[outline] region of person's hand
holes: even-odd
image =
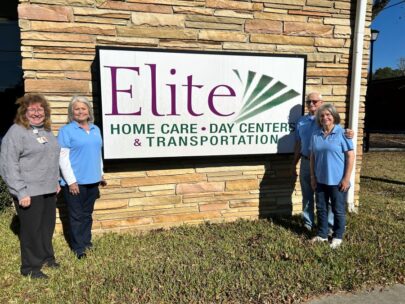
[[[80,193],[78,184],[77,183],[76,181],[75,183],[74,183],[70,185],[69,186],[69,192],[73,195],[78,195]]]
[[[316,191],[317,183],[316,177],[315,176],[311,176],[311,187],[313,191]]]
[[[107,186],[107,183],[105,179],[104,178],[103,176],[100,182],[100,185],[103,187]]]
[[[349,128],[345,129],[345,135],[348,139],[352,139],[354,136],[354,131],[351,129],[347,129]]]
[[[19,205],[25,208],[30,206],[31,204],[31,200],[30,196],[26,196],[19,200]]]
[[[350,187],[350,181],[345,179],[342,179],[342,180],[339,185],[339,190],[343,192],[349,191],[348,190]]]
[[[56,190],[56,194],[60,194],[59,193],[61,190],[61,188],[59,184],[58,183]]]

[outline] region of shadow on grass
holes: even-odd
[[[69,224],[67,216],[67,210],[66,205],[61,196],[62,195],[58,195],[57,205],[56,208],[57,208],[59,212],[59,216],[62,224],[63,235],[67,244],[70,244],[69,231]],[[20,232],[20,223],[19,218],[17,214],[14,214],[11,220],[9,228],[15,235],[19,236]],[[10,204],[9,209],[12,204],[10,202]],[[2,209],[0,209],[1,213]]]
[[[11,221],[10,226],[9,226],[11,231],[16,235],[19,236],[20,232],[20,222],[17,214],[14,214]]]
[[[300,215],[296,215],[292,216],[281,216],[273,217],[270,219],[274,224],[282,227],[298,235],[307,236],[305,237],[310,238],[313,236],[313,232],[311,232],[307,230],[303,227],[303,224],[302,219]]]
[[[62,232],[65,240],[70,247],[71,241],[70,243],[69,227],[70,229],[69,223],[66,203],[62,194],[62,190],[57,196],[57,200],[56,207],[59,213],[59,217],[62,225]]]
[[[365,176],[361,176],[361,179],[363,179],[377,181],[393,184],[400,185],[405,185],[405,182],[393,180],[377,177]]]

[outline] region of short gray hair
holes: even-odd
[[[76,102],[81,102],[85,104],[88,108],[89,112],[89,117],[88,122],[93,123],[94,121],[94,114],[93,109],[91,104],[87,98],[83,96],[79,96],[75,95],[71,100],[68,107],[68,122],[70,122],[74,121],[73,116],[73,107]]]
[[[316,114],[316,121],[319,126],[322,127],[321,120],[321,113],[325,111],[328,111],[333,116],[334,120],[334,124],[340,124],[340,116],[333,104],[322,104],[317,110],[315,116]]]
[[[323,97],[321,93],[316,91],[313,91],[309,93],[306,95],[306,101],[307,101],[309,96],[314,94],[315,96],[315,94],[318,95],[319,99],[323,101]]]

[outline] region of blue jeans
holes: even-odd
[[[92,244],[91,241],[92,215],[94,208],[95,201],[99,196],[98,182],[97,184],[79,185],[79,189],[80,193],[77,195],[72,195],[69,191],[69,187],[67,186],[63,187],[63,191],[67,206],[68,212],[70,239],[70,245],[75,254],[79,256],[85,252],[85,250],[91,248]]]
[[[318,236],[323,238],[327,238],[328,234],[328,219],[327,212],[329,199],[331,202],[332,210],[334,217],[333,233],[333,237],[336,238],[342,239],[345,229],[346,222],[345,203],[346,192],[341,192],[338,185],[331,186],[323,184],[317,183],[316,196],[317,216],[318,220]]]
[[[310,166],[310,162],[307,158],[301,157],[300,174],[300,182],[302,193],[302,204],[303,216],[304,224],[313,227],[314,225],[314,192],[311,187]],[[328,207],[328,222],[330,227],[333,227],[334,219],[332,209],[330,205]]]

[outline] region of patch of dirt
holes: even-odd
[[[369,146],[371,149],[374,148],[400,148],[405,149],[405,134],[389,134],[375,133],[371,133],[370,136]]]

